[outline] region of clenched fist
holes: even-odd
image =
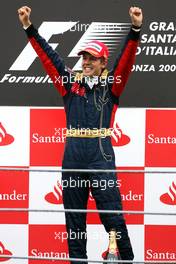
[[[29,18],[30,18],[31,10],[32,9],[27,6],[24,6],[19,9],[18,10],[19,19],[23,26],[23,27],[27,27],[31,25],[31,22]]]
[[[129,16],[130,14],[132,24],[139,27],[142,25],[143,16],[142,11],[139,7],[131,7],[129,10]]]

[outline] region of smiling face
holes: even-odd
[[[106,66],[107,62],[104,58],[99,58],[95,57],[89,53],[88,52],[84,52],[82,56],[82,65],[83,75],[85,76],[94,77],[92,76],[97,76],[101,75],[101,74],[103,70]]]

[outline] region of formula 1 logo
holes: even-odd
[[[14,140],[14,137],[6,132],[6,130],[0,121],[0,146],[3,146],[11,144]]]
[[[120,41],[127,33],[130,27],[130,23],[111,23],[97,22],[93,22],[90,24],[85,24],[85,32],[75,46],[68,55],[68,57],[78,57],[78,53],[86,44],[88,42],[94,39],[98,39],[105,43],[109,48],[111,54],[114,51]],[[81,31],[80,29],[79,22],[47,22],[43,22],[39,28],[39,32],[41,36],[45,38],[47,42],[53,35],[57,35],[62,34],[67,31]],[[33,49],[30,43],[28,43],[12,65],[9,70],[12,71],[27,71],[37,57],[37,55]],[[81,69],[81,59],[79,59],[75,66],[72,69],[76,71]],[[49,43],[52,48],[56,49],[59,43]]]

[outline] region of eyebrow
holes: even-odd
[[[90,54],[91,55],[85,54],[83,54],[83,58],[88,57],[91,59],[95,60],[99,59],[98,58]]]

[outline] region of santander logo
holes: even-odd
[[[171,187],[170,185],[169,190],[169,191],[160,196],[160,200],[161,202],[166,204],[169,205],[176,205],[176,185],[173,180]]]
[[[12,256],[12,254],[9,250],[5,249],[5,248],[1,241],[0,242],[0,255],[10,255],[8,256],[10,257],[6,257],[2,258],[4,257],[0,258],[0,262],[6,261],[10,259],[11,257],[10,256]]]
[[[122,146],[126,145],[130,142],[130,138],[127,135],[123,134],[122,130],[119,127],[117,123],[118,122],[114,122],[113,129],[112,133],[111,140],[113,146]]]
[[[6,131],[1,122],[0,123],[0,146],[3,146],[11,144],[14,140],[14,137],[6,132]]]
[[[63,198],[62,187],[61,185],[58,181],[57,183],[54,187],[52,192],[49,192],[49,193],[45,195],[45,199],[48,203],[55,204],[63,204],[63,200],[62,196]],[[95,202],[91,192],[90,190],[89,197],[89,202]]]
[[[45,195],[45,199],[48,203],[57,204],[63,204],[62,193],[62,187],[60,183],[58,181],[57,183],[54,187],[54,188],[53,192],[51,192]]]

